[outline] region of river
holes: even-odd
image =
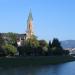
[[[69,62],[67,63],[55,65],[51,65],[41,66],[32,66],[24,67],[10,68],[2,68],[1,66],[0,71],[0,75],[75,75],[75,62]]]

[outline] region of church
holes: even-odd
[[[29,15],[27,21],[27,26],[26,33],[22,34],[20,34],[14,33],[16,34],[17,40],[16,41],[18,46],[22,46],[25,39],[26,40],[32,38],[33,32],[33,26],[32,28],[33,22],[32,24],[33,20],[32,13],[30,9]],[[8,34],[8,33],[0,33],[1,37],[5,40],[4,41],[6,44],[11,41],[11,39]],[[12,32],[8,32],[10,33]]]
[[[33,22],[32,24],[33,19],[31,10],[30,9],[29,15],[27,21],[27,29],[25,34],[21,34],[17,35],[17,45],[20,46],[21,46],[23,41],[28,39],[32,37],[33,33],[33,26],[32,28]]]

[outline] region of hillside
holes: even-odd
[[[75,40],[63,40],[65,41],[61,41],[61,46],[64,48],[75,48]]]

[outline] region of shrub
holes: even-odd
[[[7,51],[8,56],[9,55],[13,55],[17,52],[17,48],[11,45],[7,44],[2,47]]]

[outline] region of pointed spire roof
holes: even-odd
[[[27,21],[33,20],[31,9],[30,8],[29,17],[28,15],[28,20]]]

